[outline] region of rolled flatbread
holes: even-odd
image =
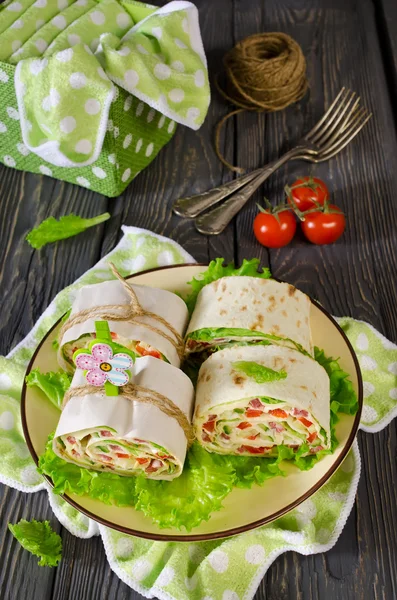
[[[305,351],[312,355],[313,351],[310,326],[310,298],[290,284],[278,282],[274,280],[243,276],[233,276],[222,278],[207,285],[200,291],[186,334],[186,353],[200,352],[232,342],[255,342],[259,341],[273,343]]]
[[[113,341],[135,352],[141,356],[151,356],[165,360],[176,367],[180,367],[180,359],[174,345],[160,334],[142,325],[125,321],[110,321],[109,325]],[[130,284],[144,310],[157,314],[164,319],[183,337],[188,319],[188,312],[184,301],[175,294],[165,290],[144,286]],[[109,305],[128,305],[130,301],[129,296],[120,281],[107,281],[102,283],[86,286],[78,290],[71,312],[70,317],[85,309]],[[95,338],[95,324],[99,317],[87,319],[80,323],[73,326],[65,332],[60,343],[58,353],[58,361],[61,367],[69,372],[74,372],[73,354],[78,349],[87,347],[89,342]],[[148,316],[142,316],[139,321],[148,323],[161,330],[173,338],[168,328],[156,319]]]
[[[297,351],[286,347],[253,345],[240,347],[234,346],[214,353],[202,364],[197,381],[194,426],[197,439],[208,451],[222,454],[271,456],[276,454],[277,446],[284,445],[297,449],[303,444],[308,444],[308,453],[314,453],[330,447],[330,382],[326,371],[313,359]]]
[[[165,414],[155,405],[131,400],[121,396],[106,396],[101,387],[97,393],[71,397],[61,415],[53,440],[53,451],[63,459],[83,467],[99,471],[113,472],[126,476],[143,475],[149,479],[170,480],[179,476],[182,471],[187,448],[187,441],[183,429],[175,419]],[[182,410],[191,423],[194,401],[194,391],[191,381],[182,371],[163,361],[147,356],[136,360],[132,369],[132,379],[135,384],[161,394],[169,399]],[[83,370],[77,369],[74,375],[70,389],[86,384]]]

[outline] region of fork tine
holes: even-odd
[[[347,102],[342,106],[338,107],[339,109],[325,125],[322,129],[311,141],[319,146],[320,152],[323,146],[329,139],[333,140],[347,124],[350,118],[357,107],[359,102],[359,98],[354,101],[356,95],[353,91],[350,95],[350,97],[346,96]]]
[[[363,119],[353,124],[352,125],[349,130],[346,131],[344,135],[335,142],[332,146],[328,148],[326,152],[319,154],[315,162],[322,162],[331,158],[341,151],[344,147],[348,145],[352,140],[360,131],[362,129],[372,116],[372,113],[368,113],[367,114],[365,110],[366,115],[361,115]]]
[[[310,141],[311,136],[313,136],[328,117],[331,113],[335,106],[339,101],[345,90],[345,87],[342,87],[342,88],[337,96],[328,109],[321,118],[316,124],[308,133],[304,138],[308,141]]]
[[[318,144],[318,151],[320,154],[324,152],[329,150],[330,147],[344,136],[346,132],[351,130],[352,126],[363,116],[365,115],[367,111],[363,106],[359,109],[355,109],[354,113],[350,112],[348,121],[345,120],[345,128],[338,127],[336,130],[327,141]]]
[[[361,99],[360,96],[358,96],[348,115],[346,117],[340,127],[340,133],[342,133],[350,124],[350,120],[353,115],[358,108]]]

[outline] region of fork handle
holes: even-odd
[[[197,216],[202,212],[211,207],[240,188],[254,179],[263,169],[258,169],[224,184],[202,193],[184,198],[178,199],[174,204],[172,210],[179,216],[193,218]]]
[[[276,160],[259,170],[260,174],[245,186],[241,191],[234,194],[227,199],[223,204],[195,220],[196,229],[201,233],[208,235],[217,235],[221,233],[259,187],[267,179],[281,166],[293,158],[297,158],[302,151],[302,147],[296,147],[286,153]]]

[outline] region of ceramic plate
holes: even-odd
[[[362,382],[358,362],[350,343],[338,325],[324,309],[312,300],[311,313],[311,326],[314,344],[323,349],[330,356],[339,357],[341,366],[349,375],[358,396],[360,409],[355,416],[342,415],[336,429],[339,446],[333,454],[326,456],[309,471],[303,472],[288,464],[284,467],[289,476],[270,479],[262,487],[254,486],[249,490],[235,488],[223,501],[223,509],[213,514],[208,522],[204,522],[188,534],[174,529],[160,529],[148,518],[133,508],[120,508],[106,505],[96,500],[71,494],[63,497],[74,507],[91,518],[107,526],[129,534],[151,539],[169,541],[186,541],[215,539],[240,533],[270,522],[298,505],[317,491],[332,475],[347,455],[357,432],[362,408]],[[23,427],[28,446],[35,462],[43,451],[49,434],[55,430],[60,414],[38,388],[24,386],[21,406]],[[144,272],[131,277],[134,283],[166,289],[184,294],[190,289],[186,283],[208,267],[204,265],[178,265]],[[59,321],[49,332],[35,352],[26,373],[36,368],[46,371],[59,369],[52,343],[56,338],[60,325]]]

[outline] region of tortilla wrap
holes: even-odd
[[[260,455],[273,455],[278,445],[284,444],[297,450],[304,443],[308,443],[308,454],[330,447],[330,382],[326,371],[313,359],[295,350],[274,345],[264,346],[251,345],[243,347],[235,346],[214,353],[202,364],[197,382],[194,424],[197,440],[209,451],[223,454]]]
[[[138,324],[125,321],[110,321],[109,326],[113,340],[123,346],[140,354],[144,351],[151,352],[159,358],[165,358],[168,362],[176,367],[180,367],[180,359],[174,345],[160,334]],[[154,313],[163,318],[183,337],[188,319],[188,312],[184,301],[175,294],[165,290],[140,285],[130,284],[136,295],[143,309]],[[78,290],[72,306],[71,317],[82,310],[105,305],[127,305],[130,301],[128,294],[119,281],[113,280],[97,284],[86,286]],[[74,372],[73,354],[76,349],[87,347],[89,342],[95,338],[95,321],[100,319],[95,317],[73,326],[65,332],[60,343],[58,354],[58,361],[61,367],[69,372]],[[164,332],[174,339],[174,336],[166,326],[154,318],[143,316],[139,321],[148,323]]]
[[[313,354],[310,325],[310,298],[292,285],[274,280],[243,276],[232,276],[222,278],[207,285],[200,291],[186,334],[186,353],[199,352],[213,346],[218,346],[230,341],[252,341],[267,340],[272,343],[290,347]]]
[[[98,388],[98,392],[81,396],[71,397],[61,415],[53,441],[54,452],[64,460],[93,470],[114,472],[126,476],[142,475],[152,479],[170,480],[181,475],[187,448],[187,441],[183,429],[175,419],[165,414],[155,405],[127,399],[121,395],[115,396],[106,396],[102,388]],[[131,371],[133,384],[156,391],[173,401],[185,414],[191,423],[194,401],[194,391],[191,381],[183,372],[169,364],[151,357],[144,357],[136,360]],[[82,370],[77,369],[73,378],[71,388],[87,384]]]

